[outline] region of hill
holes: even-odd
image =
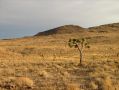
[[[21,38],[17,39],[10,39],[0,40],[0,90],[106,90],[110,89],[111,90],[119,90],[119,31],[119,25],[118,23],[116,24],[112,24],[104,25],[88,28],[86,29],[79,26],[71,25],[67,25],[56,28],[43,32],[39,33],[34,36]],[[78,51],[76,48],[72,48],[68,47],[68,42],[70,38],[83,38],[81,37],[87,38],[88,43],[89,41],[90,48],[86,48],[84,49],[83,58],[83,66],[78,65],[80,56]],[[17,81],[15,80],[18,79]]]
[[[81,27],[77,25],[66,25],[62,26],[52,29],[37,33],[35,36],[51,35],[58,34],[69,34],[80,33],[84,32],[85,34],[86,31],[93,32],[101,32],[99,33],[103,32],[102,33],[106,32],[110,32],[119,31],[119,23],[113,23],[111,24],[107,24],[93,27],[85,28]]]
[[[59,34],[64,34],[77,33],[84,32],[85,30],[86,29],[79,26],[75,25],[66,25],[52,29],[42,32],[40,32],[34,36],[45,35]]]
[[[107,24],[93,27],[88,28],[90,31],[95,30],[93,31],[102,32],[108,32],[113,31],[111,32],[118,31],[119,31],[119,23],[114,23],[110,24]]]

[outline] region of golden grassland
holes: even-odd
[[[87,31],[79,33],[67,34],[57,34],[46,36],[42,36],[26,37],[17,39],[5,40],[0,40],[0,90],[54,90],[119,90],[119,31],[98,32],[94,30],[87,30]],[[69,48],[67,43],[68,43],[69,38],[82,38],[80,37],[85,37],[89,41],[91,48],[87,49],[84,50],[84,55],[83,66],[78,66],[79,60],[79,53],[77,49]]]

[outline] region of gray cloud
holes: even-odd
[[[40,31],[47,30],[47,29],[56,27],[61,25],[68,24],[73,24],[80,25],[84,27],[88,27],[98,25],[107,23],[118,22],[119,14],[119,0],[0,0],[0,32],[1,30],[4,34],[0,35],[0,36],[4,37],[8,36],[12,37],[16,36],[11,32],[16,32],[20,35],[17,36],[21,36],[34,34]],[[9,32],[9,36],[8,33],[6,36],[6,32]]]

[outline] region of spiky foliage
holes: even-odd
[[[77,48],[79,52],[80,56],[80,64],[82,64],[83,54],[83,49],[86,48],[90,48],[89,44],[85,38],[77,39],[73,38],[75,39],[69,39],[68,44],[70,48]]]

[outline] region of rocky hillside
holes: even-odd
[[[94,31],[101,32],[108,32],[113,31],[111,32],[115,31],[119,31],[119,23],[114,23],[110,24],[107,24],[94,27],[90,27],[89,30],[93,31],[92,30]]]
[[[66,25],[52,29],[42,32],[40,32],[34,36],[46,35],[59,34],[63,34],[76,33],[84,32],[86,29],[76,25]]]
[[[85,28],[75,25],[66,25],[62,26],[52,29],[37,33],[35,36],[47,35],[60,34],[68,34],[77,33],[81,33],[87,31],[92,32],[96,32],[103,33],[108,32],[119,31],[119,23],[114,23],[110,24],[107,24],[93,27]]]

